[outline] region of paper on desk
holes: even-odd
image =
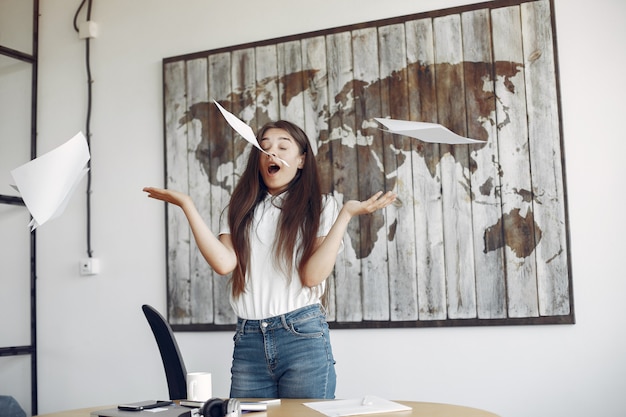
[[[86,165],[90,158],[89,149],[84,135],[80,132],[62,145],[43,155],[11,171],[12,176],[15,182],[14,188],[20,193],[25,204],[33,218],[29,224],[31,231],[48,221],[57,217],[63,213],[77,185],[87,172]]]
[[[226,110],[215,100],[213,100],[223,116],[232,128],[236,131],[247,141],[262,152],[268,155],[272,155],[271,154],[262,149],[258,143],[255,135],[251,127],[231,113]],[[277,160],[281,161],[285,165],[289,167],[289,164],[285,161],[279,158],[272,154]]]
[[[485,141],[467,138],[456,134],[440,124],[424,122],[407,121],[383,118],[374,118],[387,128],[388,132],[412,137],[423,141],[432,143],[455,144],[462,144],[485,143]]]
[[[374,396],[367,396],[365,397],[356,399],[338,400],[305,403],[303,404],[329,417],[336,417],[357,415],[383,413],[402,411],[410,411],[411,407]]]

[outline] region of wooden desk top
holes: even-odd
[[[373,417],[498,417],[496,414],[479,409],[455,405],[436,403],[405,401],[395,401],[413,408],[411,411],[404,411],[389,413],[384,413],[372,414]],[[252,417],[322,417],[322,414],[304,405],[303,402],[310,402],[315,400],[287,399],[282,399],[280,405],[269,405],[267,412],[254,413],[248,414]],[[116,407],[115,406],[104,406],[72,410],[40,415],[36,417],[90,417],[90,412]]]
[[[461,406],[437,403],[418,402],[408,401],[393,401],[412,407],[412,411],[404,411],[389,413],[383,413],[371,414],[372,417],[498,417],[497,415],[483,410]],[[310,402],[315,400],[299,400],[283,399],[280,406],[268,406],[267,417],[324,417],[322,414],[304,405],[303,402]]]

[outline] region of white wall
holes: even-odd
[[[164,207],[141,193],[143,185],[163,185],[162,85],[161,60],[166,57],[276,37],[468,3],[462,0],[383,1],[359,0],[300,2],[285,0],[221,2],[205,0],[95,0],[92,19],[100,25],[100,36],[91,44],[94,99],[92,121],[93,213],[92,246],[103,267],[102,274],[89,278],[78,276],[78,260],[86,255],[84,192],[77,193],[63,217],[43,226],[38,233],[39,413],[168,396],[157,349],[139,306],[148,302],[165,312]],[[626,287],[622,260],[626,227],[622,216],[625,140],[623,119],[626,112],[623,70],[626,60],[622,39],[626,39],[626,3],[621,0],[555,0],[560,70],[576,317],[576,325],[512,327],[363,330],[332,331],[339,378],[337,396],[346,398],[370,393],[393,399],[455,403],[487,409],[507,417],[550,416],[624,416],[626,412],[626,336],[622,302]],[[52,149],[84,128],[86,93],[84,47],[71,26],[78,0],[41,0],[39,96],[39,153]],[[228,396],[231,336],[230,332],[176,334],[189,369],[213,371],[215,396]]]

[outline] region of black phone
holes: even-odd
[[[118,405],[118,409],[128,411],[138,411],[160,407],[171,405],[173,401],[167,400],[147,400],[149,401],[135,402],[137,403],[122,404]]]

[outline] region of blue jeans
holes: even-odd
[[[302,308],[286,314],[261,320],[252,320],[238,319],[237,328],[234,337],[234,348],[231,372],[231,398],[310,398],[333,399],[336,385],[335,362],[333,357],[325,314],[320,304],[316,304]]]

